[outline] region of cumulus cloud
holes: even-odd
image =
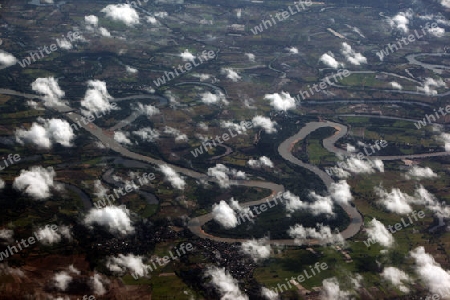
[[[224,200],[220,200],[219,204],[214,204],[212,210],[213,219],[226,229],[235,228],[238,224],[238,220],[235,212]]]
[[[194,61],[196,57],[187,49],[185,49],[185,51],[179,55],[182,59],[184,61]]]
[[[324,300],[347,300],[351,294],[349,291],[345,291],[341,290],[338,280],[334,277],[326,279],[322,281],[323,288],[321,294],[321,299]]]
[[[107,291],[104,285],[110,282],[109,281],[107,278],[103,278],[100,274],[96,273],[92,276],[91,276],[88,282],[88,284],[92,290],[94,294],[99,295],[104,295],[106,292]]]
[[[0,229],[0,239],[6,240],[9,243],[13,241],[14,230],[4,229]]]
[[[247,128],[252,127],[250,126],[249,126],[247,122],[243,121],[242,121],[238,124],[234,123],[230,121],[221,121],[221,125],[219,125],[223,128],[227,128],[231,129],[239,134],[246,134]],[[450,138],[450,133],[449,136]]]
[[[87,116],[99,113],[103,113],[108,112],[111,110],[116,109],[115,106],[110,103],[110,100],[114,98],[110,95],[107,90],[106,83],[102,81],[96,80],[90,80],[86,83],[88,84],[88,88],[85,94],[84,98],[81,102],[81,106],[86,109],[82,109],[82,113]]]
[[[404,284],[412,282],[411,278],[403,271],[395,267],[386,267],[381,274],[382,278],[383,278],[388,281],[397,288],[404,293],[409,293],[409,288]]]
[[[187,135],[182,133],[181,131],[177,129],[172,127],[166,126],[164,132],[165,133],[174,136],[176,142],[187,142],[188,140],[188,139]]]
[[[0,190],[3,190],[5,186],[5,181],[0,178]]]
[[[323,224],[316,224],[317,228],[313,228],[303,227],[303,225],[297,224],[291,228],[287,232],[290,237],[294,238],[294,242],[298,245],[303,245],[308,243],[308,239],[313,239],[318,240],[320,245],[333,244],[344,244],[344,239],[340,233],[334,234],[331,232],[331,228],[328,226],[323,226]]]
[[[237,280],[232,277],[224,268],[210,267],[205,271],[205,276],[211,277],[210,283],[216,288],[220,295],[222,300],[249,300],[248,296],[242,293],[239,288]]]
[[[292,47],[288,49],[289,51],[289,53],[294,54],[298,54],[299,53],[298,48],[294,47]]]
[[[250,159],[247,163],[250,167],[255,168],[262,168],[264,167],[273,168],[274,166],[273,162],[269,158],[265,156],[261,156],[258,160]]]
[[[105,28],[102,27],[98,28],[98,30],[99,34],[105,37],[110,37],[111,35],[111,33]]]
[[[105,188],[102,183],[101,180],[95,180],[94,183],[94,194],[97,198],[101,198],[105,197],[108,191],[109,190]]]
[[[131,140],[127,137],[128,135],[129,134],[122,131],[115,131],[114,134],[114,140],[118,142],[119,143],[127,145],[131,145],[132,144]]]
[[[333,182],[330,186],[330,195],[333,200],[340,204],[349,204],[353,198],[350,189],[350,187],[346,180],[341,180],[337,183]]]
[[[337,165],[341,168],[350,172],[359,174],[360,173],[365,173],[369,174],[373,173],[377,170],[381,172],[384,172],[384,165],[382,161],[378,159],[371,160],[369,159],[359,159],[355,156],[351,156],[346,159],[346,160],[342,162],[338,162]]]
[[[220,92],[218,94],[214,94],[208,91],[200,95],[201,97],[202,102],[209,105],[212,104],[218,104],[223,103],[224,105],[228,105],[229,103],[226,99],[225,95]]]
[[[252,53],[245,53],[245,56],[248,58],[250,62],[255,62],[255,55]]]
[[[92,228],[92,224],[97,224],[101,226],[105,227],[112,233],[128,234],[134,232],[134,228],[130,218],[130,214],[129,210],[123,207],[111,206],[107,206],[103,208],[92,208],[84,218],[84,224],[87,226]]]
[[[159,137],[159,133],[158,131],[153,129],[150,127],[145,127],[133,132],[132,133],[132,134],[137,136],[146,142],[152,142],[156,141]]]
[[[441,0],[440,2],[442,6],[447,7],[445,8],[450,8],[450,0]]]
[[[99,26],[98,25],[98,17],[94,15],[88,15],[90,16],[86,16],[84,17],[85,21],[85,24],[88,25],[95,27]]]
[[[419,91],[423,92],[427,95],[437,95],[438,93],[436,89],[434,88],[438,88],[443,87],[447,88],[447,86],[445,82],[441,79],[436,80],[432,78],[426,78],[421,87],[417,87],[417,91]]]
[[[411,251],[410,252],[411,257],[415,260],[416,268],[416,273],[420,278],[427,286],[432,293],[440,294],[442,298],[450,297],[450,272],[443,269],[434,259],[431,255],[426,253],[423,246],[419,246]]]
[[[439,139],[443,142],[445,147],[445,151],[450,152],[450,134],[448,133],[444,133],[443,131],[439,137]]]
[[[53,279],[53,283],[56,288],[60,291],[66,291],[66,290],[68,287],[73,278],[67,272],[63,271],[54,275]]]
[[[40,148],[48,149],[52,147],[53,143],[58,143],[65,147],[73,147],[72,140],[74,139],[75,135],[70,125],[67,121],[59,119],[52,119],[48,120],[46,119],[38,118],[38,123],[33,123],[29,130],[19,129],[16,130],[15,135],[16,141],[21,144],[30,143],[35,145]]]
[[[129,74],[136,74],[138,73],[138,69],[134,68],[130,66],[126,65],[126,72]]]
[[[186,184],[185,180],[170,167],[167,165],[161,165],[160,168],[161,171],[164,175],[166,180],[170,182],[172,186],[173,187],[177,189],[184,189]]]
[[[65,92],[61,90],[57,81],[52,77],[47,78],[38,78],[31,84],[32,90],[41,95],[41,99],[43,100],[45,106],[49,107],[58,106],[62,106],[68,103],[60,100],[65,96]]]
[[[263,128],[265,132],[269,134],[277,132],[277,129],[274,127],[278,124],[276,122],[271,120],[270,118],[258,115],[259,116],[255,116],[252,120],[253,125],[255,128],[259,127]]]
[[[110,257],[107,259],[106,266],[110,271],[121,276],[125,275],[127,271],[134,275],[141,277],[147,276],[149,272],[148,271],[149,266],[143,263],[143,256],[136,256],[132,254],[122,255],[124,254],[119,254],[118,257]]]
[[[342,45],[342,54],[344,55],[348,62],[349,62],[354,65],[361,65],[362,63],[367,64],[367,58],[365,57],[360,53],[355,52],[350,45],[345,42],[343,42]]]
[[[59,226],[61,227],[57,229],[59,230],[53,230],[50,226],[46,226],[44,227],[38,228],[36,231],[36,235],[38,235],[40,239],[40,242],[45,245],[51,245],[55,243],[59,243],[61,241],[62,237],[64,237],[69,240],[73,239],[70,233],[70,229],[66,226]]]
[[[323,197],[313,192],[310,193],[310,197],[313,199],[312,203],[304,202],[297,196],[288,191],[283,193],[282,197],[286,210],[289,214],[298,210],[308,210],[315,216],[323,213],[327,214],[334,215],[333,210],[333,205],[332,200],[328,197]]]
[[[332,68],[336,69],[340,67],[343,67],[343,64],[337,61],[334,57],[333,53],[329,52],[330,53],[324,53],[319,59],[319,61],[323,62],[326,65]]]
[[[437,175],[431,168],[427,167],[422,168],[422,167],[416,165],[411,168],[408,171],[405,175],[406,178],[409,179],[413,178],[416,179],[433,178],[437,177]]]
[[[400,84],[394,81],[390,82],[391,87],[398,90],[402,90],[403,88]]]
[[[413,17],[414,14],[412,10],[408,10],[405,12],[400,12],[392,18],[388,17],[387,19],[392,28],[394,28],[404,32],[404,33],[408,33],[409,32],[409,28],[408,26]]]
[[[17,59],[14,55],[4,51],[0,51],[0,69],[6,68],[8,67],[16,64],[18,60]]]
[[[394,239],[392,235],[384,225],[383,223],[374,218],[369,223],[366,229],[366,231],[370,239],[379,243],[383,246],[386,247],[391,247],[394,243]]]
[[[246,179],[247,177],[245,173],[246,172],[239,171],[235,169],[229,169],[229,168],[222,164],[216,164],[216,166],[211,168],[208,168],[208,176],[213,177],[214,177],[221,188],[228,188],[231,184],[230,180],[230,176],[235,178],[236,179]]]
[[[241,248],[243,252],[251,256],[256,263],[258,260],[265,259],[269,257],[271,252],[271,248],[270,244],[267,243],[267,239],[262,239],[258,240],[252,239],[254,240],[249,240],[241,244]]]
[[[288,93],[286,92],[281,92],[281,94],[277,93],[271,94],[266,94],[264,98],[265,99],[270,100],[270,104],[275,110],[280,111],[285,111],[289,110],[297,108],[296,107],[295,99]]]
[[[231,81],[236,82],[240,79],[241,79],[240,75],[235,71],[229,68],[223,68],[221,71],[221,73],[226,75],[227,78],[233,80]]]
[[[127,25],[128,26],[132,26],[138,24],[139,24],[139,16],[136,10],[133,8],[128,4],[110,4],[101,10],[101,12],[105,13],[105,17],[112,19],[112,20],[121,22]]]
[[[23,192],[29,196],[37,200],[44,200],[48,198],[52,195],[50,191],[52,187],[53,188],[60,188],[54,181],[56,174],[52,167],[44,168],[40,166],[34,166],[27,170],[21,170],[20,175],[14,180],[13,184],[13,188],[19,191]]]
[[[409,203],[414,202],[414,198],[403,192],[402,193],[400,189],[394,188],[389,192],[385,190],[381,187],[375,187],[374,189],[377,195],[380,199],[379,202],[387,209],[392,212],[400,214],[407,214],[413,211]]]

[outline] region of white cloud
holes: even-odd
[[[265,99],[270,100],[270,104],[275,110],[280,111],[285,111],[289,110],[297,108],[296,107],[295,99],[288,93],[286,92],[281,92],[281,94],[277,93],[271,94],[266,94],[264,98]]]
[[[378,159],[371,160],[367,159],[359,159],[355,156],[351,156],[353,157],[349,157],[343,162],[339,162],[337,165],[344,169],[353,173],[366,173],[370,174],[375,172],[377,170],[381,172],[384,172],[384,165],[382,161]]]
[[[90,80],[86,83],[88,84],[88,88],[85,94],[84,98],[81,102],[81,106],[86,109],[82,109],[82,113],[87,116],[91,115],[95,113],[103,113],[108,112],[111,110],[116,109],[114,105],[111,105],[110,100],[112,99],[111,95],[107,91],[106,83],[102,81],[96,80]]]
[[[21,144],[28,143],[32,143],[38,147],[47,149],[51,148],[53,143],[58,143],[66,147],[73,147],[72,141],[75,136],[73,131],[68,122],[64,120],[58,119],[50,119],[50,120],[39,118],[38,121],[40,123],[33,123],[29,130],[19,129],[16,130],[15,135],[16,141]]]
[[[40,228],[36,230],[36,235],[38,235],[40,239],[40,242],[45,245],[51,245],[55,243],[59,243],[61,240],[61,236],[58,232],[57,230],[53,230],[50,226],[46,226]]]
[[[235,211],[223,200],[221,200],[218,204],[214,204],[212,210],[213,219],[217,222],[222,226],[227,229],[233,228],[237,226],[238,222]]]
[[[366,229],[366,231],[370,239],[379,243],[383,246],[386,247],[391,247],[394,243],[395,241],[392,235],[384,225],[384,224],[377,220],[378,219],[373,218],[369,223]]]
[[[357,53],[352,49],[351,45],[350,45],[345,42],[343,42],[342,45],[342,50],[341,50],[343,54],[350,63],[354,65],[361,65],[362,63],[367,64],[367,58],[362,55],[361,53]]]
[[[114,134],[114,140],[118,142],[119,143],[127,145],[131,145],[132,144],[131,140],[126,136],[129,134],[121,131],[115,131]]]
[[[177,129],[172,127],[166,126],[164,132],[165,133],[171,135],[175,137],[175,141],[178,142],[187,142],[188,140],[188,138],[186,134],[181,133],[181,131]]]
[[[119,21],[122,22],[128,26],[132,26],[138,24],[139,24],[139,16],[135,9],[133,8],[128,4],[110,4],[101,10],[101,12],[105,13],[106,17],[111,19],[115,21]]]
[[[413,197],[412,197],[407,194],[400,191],[399,189],[395,188],[392,189],[391,192],[388,192],[381,187],[375,187],[374,189],[378,197],[380,197],[379,202],[390,211],[395,213],[402,214],[407,214],[413,211],[409,203],[414,201]]]
[[[119,254],[118,257],[110,257],[107,259],[106,266],[111,272],[118,274],[123,277],[127,271],[134,275],[141,277],[147,276],[149,272],[148,271],[149,266],[144,264],[142,256],[136,256],[132,254],[122,255],[124,254]]]
[[[264,167],[273,168],[274,166],[273,162],[269,158],[265,156],[261,156],[258,160],[250,159],[247,163],[250,167],[255,168],[260,168]]]
[[[14,230],[4,229],[0,229],[0,239],[3,239],[10,243],[13,241]]]
[[[415,178],[413,179],[433,178],[437,177],[437,175],[431,168],[427,167],[422,168],[422,167],[415,165],[410,169],[409,169],[405,176],[408,179]]]
[[[323,226],[323,224],[317,224],[317,228],[313,228],[303,227],[303,225],[297,224],[291,228],[287,232],[293,239],[294,237],[294,242],[298,245],[308,244],[308,239],[314,239],[318,240],[319,244],[323,245],[330,244],[344,244],[344,239],[340,233],[334,234],[331,232],[331,228],[328,226]]]
[[[15,57],[11,54],[7,52],[3,51],[0,50],[0,68],[6,68],[10,66],[15,65],[17,62],[18,61],[16,57]]]
[[[410,252],[411,257],[415,260],[416,268],[416,272],[420,279],[425,283],[432,293],[440,294],[442,298],[450,297],[450,272],[443,269],[434,259],[431,255],[426,253],[423,246],[419,246]]]
[[[243,121],[240,122],[240,124],[236,124],[230,121],[221,121],[221,125],[219,125],[223,128],[227,128],[231,129],[236,132],[240,135],[242,134],[246,134],[247,128],[250,126],[246,126],[247,122]],[[450,133],[449,136],[450,138]]]
[[[45,106],[49,107],[58,106],[62,106],[68,103],[60,99],[64,97],[65,93],[59,86],[57,80],[51,76],[47,78],[38,78],[31,84],[32,90],[41,95],[41,99],[43,100]]]
[[[391,87],[398,90],[402,90],[404,88],[398,83],[393,81],[391,82],[390,83]]]
[[[205,271],[205,276],[211,277],[210,283],[215,286],[221,296],[221,300],[249,300],[248,296],[244,294],[240,291],[239,286],[237,280],[232,277],[224,268],[210,267]]]
[[[253,126],[255,127],[259,127],[263,128],[265,132],[269,134],[277,132],[277,129],[274,127],[278,124],[276,122],[271,120],[270,118],[258,115],[252,119]]]
[[[159,114],[160,114],[160,110],[156,107],[152,105],[143,105],[142,103],[138,102],[134,108],[135,109],[140,112],[144,114],[149,117]]]
[[[447,88],[447,86],[445,82],[442,79],[436,80],[432,78],[426,78],[425,82],[423,83],[421,87],[417,87],[417,91],[421,91],[425,93],[427,95],[436,95],[438,94],[437,90],[432,87],[438,88],[443,87]]]
[[[5,186],[5,181],[0,178],[0,190],[3,190]]]
[[[315,192],[311,192],[309,196],[314,200],[310,203],[303,201],[297,196],[288,191],[282,195],[286,209],[289,214],[297,210],[308,210],[315,216],[323,213],[325,214],[334,215],[333,210],[333,203],[330,197],[323,197],[319,195],[318,196]]]
[[[231,184],[230,180],[230,176],[231,176],[237,179],[246,179],[247,177],[245,173],[246,172],[239,171],[235,169],[230,169],[225,166],[226,165],[220,164],[216,164],[216,166],[211,168],[208,168],[208,176],[214,177],[221,188],[228,188]]]
[[[90,16],[85,16],[84,19],[85,19],[85,23],[86,25],[90,25],[96,27],[98,26],[98,17],[94,15],[88,15]]]
[[[255,55],[252,53],[245,53],[245,56],[248,58],[250,62],[255,62]]]
[[[182,59],[184,61],[194,61],[196,57],[191,53],[190,53],[188,49],[185,49],[185,51],[179,55]]]
[[[227,78],[233,80],[231,81],[236,82],[241,78],[237,72],[229,68],[223,68],[221,71],[221,73],[226,75]]]
[[[450,8],[450,0],[441,0],[441,2],[440,2],[442,6],[447,7],[445,8]]]
[[[126,72],[129,74],[136,74],[138,73],[138,69],[134,68],[130,66],[126,65]]]
[[[408,26],[413,17],[414,14],[412,10],[409,10],[405,12],[400,12],[392,18],[387,19],[392,28],[395,28],[404,32],[404,33],[408,33],[409,32],[409,28]]]
[[[186,184],[185,180],[170,167],[166,165],[161,165],[160,168],[161,172],[165,175],[166,180],[170,182],[173,187],[177,189],[184,189]]]
[[[95,180],[94,183],[94,194],[97,198],[101,198],[105,197],[108,191],[102,184],[101,180]]]
[[[411,278],[403,271],[395,267],[385,267],[381,275],[384,279],[388,281],[397,288],[404,293],[409,293],[409,288],[404,284],[412,282]]]
[[[68,287],[73,278],[67,272],[63,271],[54,275],[53,279],[53,283],[56,288],[60,291],[66,291],[66,290]]]
[[[347,300],[351,294],[350,292],[341,290],[340,287],[339,283],[335,277],[334,277],[323,280],[322,285],[323,283],[323,289],[321,293],[321,299],[324,300]]]
[[[99,28],[98,29],[98,30],[100,34],[101,35],[105,37],[110,37],[111,35],[111,34],[106,28],[102,27],[101,27]]]
[[[107,278],[103,278],[100,274],[96,273],[92,276],[91,276],[88,282],[88,283],[94,294],[99,295],[104,295],[107,291],[104,285],[110,282],[109,281]]]
[[[324,53],[319,59],[319,61],[323,62],[326,65],[332,68],[336,69],[342,66],[343,68],[343,64],[339,62],[335,59],[333,54],[330,52],[328,53]]]
[[[298,48],[294,47],[290,47],[292,48],[289,48],[289,52],[292,54],[298,54],[299,53]]]
[[[54,178],[56,175],[56,173],[51,166],[46,169],[40,166],[33,166],[29,171],[25,170],[21,170],[19,177],[15,178],[13,184],[13,188],[25,193],[29,196],[37,200],[44,200],[48,198],[52,195],[50,189],[54,187],[59,187],[54,183]]]
[[[111,206],[107,206],[99,209],[93,207],[84,218],[84,224],[89,227],[92,227],[93,224],[97,224],[101,226],[105,227],[112,233],[128,234],[134,232],[134,228],[131,223],[130,214],[129,210],[123,207]]]
[[[144,141],[148,142],[152,142],[156,141],[159,137],[159,133],[158,131],[153,129],[150,127],[146,127],[142,128],[137,131],[134,131],[131,133],[139,137]]]
[[[202,102],[209,105],[210,104],[220,104],[221,102],[225,104],[223,105],[228,105],[229,103],[226,99],[225,95],[219,92],[218,94],[214,94],[208,91],[200,95],[201,97]]]
[[[267,239],[263,239],[257,240],[253,239],[242,243],[241,246],[242,251],[247,254],[251,256],[256,263],[258,260],[265,259],[269,257],[271,253],[271,248],[270,244],[267,243]]]
[[[331,198],[335,201],[340,204],[349,204],[353,198],[350,190],[350,186],[348,184],[346,180],[341,180],[337,183],[333,182],[330,186],[330,192]]]

